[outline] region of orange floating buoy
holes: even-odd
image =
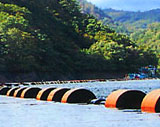
[[[0,90],[0,95],[6,95],[7,93],[11,88],[7,87],[2,87]]]
[[[96,97],[91,91],[81,88],[74,88],[76,89],[72,89],[66,92],[63,96],[61,102],[64,103],[88,103],[90,100],[95,99],[96,99]]]
[[[69,90],[71,89],[68,88],[59,88],[52,90],[49,94],[47,100],[48,101],[62,102],[61,101],[61,100],[64,94]]]
[[[141,107],[142,112],[147,112],[156,113],[160,112],[160,89],[155,89],[157,90],[154,90],[147,94],[144,98],[142,102]]]
[[[37,95],[36,98],[38,100],[47,100],[47,98],[50,92],[56,88],[45,88],[41,90],[40,90]]]
[[[37,87],[30,87],[28,88],[27,88],[22,91],[21,98],[36,98],[36,97],[38,93],[41,89]]]
[[[15,97],[21,97],[21,94],[23,90],[27,88],[28,87],[22,87],[16,90],[15,91],[13,95]]]
[[[122,90],[118,90],[113,92],[106,98],[105,107],[112,108],[127,109],[140,109],[141,107],[141,103],[146,94],[144,92],[136,90],[130,90],[120,89]]]
[[[6,95],[9,96],[13,96],[15,91],[20,87],[14,87],[16,88],[11,88],[7,93]]]

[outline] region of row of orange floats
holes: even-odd
[[[55,87],[46,88],[42,89],[37,87],[25,87],[17,88],[19,87],[12,88],[4,87],[0,89],[0,95],[4,95],[17,97],[24,98],[35,98],[38,100],[42,100],[59,102],[66,103],[90,103],[91,101],[96,99],[96,96],[90,91],[86,89],[80,88],[76,88],[72,89],[68,88],[53,88]],[[109,95],[108,96],[105,101],[105,107],[109,108],[128,109],[141,109],[142,112],[151,112],[153,113],[160,112],[160,89],[154,90],[150,92],[147,95],[143,92],[138,90],[134,90],[120,89],[122,90],[117,90],[113,92]]]
[[[63,81],[59,80],[55,81],[51,81],[37,82],[32,82],[29,84],[34,85],[48,84],[61,84],[74,83],[80,83],[91,82],[102,81],[100,82],[105,81],[107,80],[98,79],[96,80],[73,80]]]
[[[59,80],[55,81],[48,81],[34,82],[28,82],[14,83],[1,83],[0,86],[9,86],[7,87],[15,86],[26,85],[24,86],[33,85],[41,85],[56,84],[60,84],[75,83],[79,83],[94,82],[104,82],[108,80],[102,79],[94,79],[92,80],[71,80],[63,81]]]
[[[160,111],[160,89],[154,90],[150,92],[146,95],[144,92],[137,90],[126,90],[122,89],[124,90],[118,90],[113,92],[106,98],[105,107],[110,108],[128,109],[141,109],[142,112],[159,113]]]
[[[96,97],[92,92],[86,89],[82,88],[76,88],[72,89],[68,88],[56,88],[52,87],[48,88],[43,88],[43,89],[36,87],[20,87],[22,88],[16,87],[12,88],[4,87],[0,89],[0,95],[4,95],[16,97],[23,98],[36,98],[38,100],[52,101],[66,103],[87,103],[91,100],[95,99]]]

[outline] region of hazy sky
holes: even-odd
[[[86,0],[90,2],[91,2],[99,7],[104,8],[110,8],[123,10],[138,11],[140,10],[141,11],[149,10],[157,8],[160,8],[160,0]]]

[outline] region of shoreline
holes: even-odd
[[[135,81],[150,80],[159,80],[160,78],[151,78],[139,79],[135,79],[127,80],[124,78],[119,78],[117,79],[102,79],[86,80],[66,80],[62,81],[62,80],[51,81],[47,81],[31,82],[5,82],[1,83],[0,81],[0,87],[7,86],[7,87],[18,86],[16,87],[23,85],[21,86],[36,85],[42,85],[57,84],[61,84],[76,83],[86,83],[101,82],[108,82],[123,81]]]
[[[0,84],[11,83],[17,83],[21,84],[25,83],[36,84],[49,84],[53,83],[57,84],[70,83],[77,83],[90,82],[94,82],[101,81],[99,82],[116,81],[122,81],[139,80],[149,80],[160,79],[158,78],[152,78],[134,79],[127,79],[125,76],[126,72],[114,73],[104,73],[106,72],[100,73],[101,72],[93,73],[89,72],[84,74],[78,74],[74,75],[68,74],[67,76],[65,75],[58,75],[57,73],[57,77],[54,77],[55,73],[49,74],[51,73],[42,73],[44,72],[38,73],[33,72],[31,73],[2,73],[1,71],[0,76]]]
[[[11,72],[0,72],[0,83],[3,82],[33,82],[50,81],[56,81],[61,80],[59,81],[76,80],[89,80],[104,79],[108,80],[113,79],[123,79],[126,73],[124,72],[119,73],[99,72],[93,72],[77,73],[79,72],[72,74],[62,74],[51,72],[31,72],[27,73]]]

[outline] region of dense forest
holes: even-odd
[[[131,38],[132,40],[137,42],[137,46],[138,44],[140,48],[141,46],[142,48],[147,50],[150,49],[156,54],[158,59],[159,59],[158,66],[159,69],[160,67],[160,23],[153,23],[149,25],[148,25],[147,29],[141,29],[131,34]]]
[[[102,24],[107,24],[118,33],[121,33],[126,35],[130,37],[133,42],[135,42],[138,47],[145,49],[143,50],[148,50],[148,49],[152,50],[159,60],[160,56],[160,50],[159,46],[160,42],[159,34],[160,30],[159,28],[160,22],[160,17],[159,12],[160,14],[160,9],[155,9],[148,11],[141,12],[139,11],[136,12],[130,11],[117,10],[109,8],[107,9],[100,9],[91,3],[86,1],[87,0],[78,0],[80,3],[81,8],[82,6],[82,10],[84,13],[87,8],[87,14],[93,14],[96,18],[98,14],[98,18],[104,23]],[[158,68],[160,67],[160,63],[159,61]],[[99,13],[103,14],[104,15],[99,15]],[[100,12],[96,10],[100,10],[102,12]]]
[[[102,21],[106,23],[112,23],[113,25],[114,22],[110,16],[104,11],[91,3],[86,1],[87,0],[78,0],[79,4],[81,8],[81,12],[84,13],[92,15],[96,17],[97,19]]]
[[[116,27],[117,32],[125,33],[130,34],[139,29],[146,29],[149,24],[156,22],[160,22],[160,9],[154,9],[149,11],[141,12],[140,11],[136,12],[129,11],[125,11],[110,9],[104,9],[103,11],[108,15],[117,23],[119,24]]]
[[[92,15],[83,13],[77,1],[73,0],[30,0],[32,1],[24,0],[14,1],[6,0],[0,0],[0,76],[1,80],[13,81],[38,80],[49,80],[74,79],[89,78],[84,76],[89,73],[91,78],[96,78],[91,76],[101,73],[105,74],[134,72],[138,70],[139,67],[151,64],[156,66],[158,62],[157,57],[152,50],[144,48],[138,45],[127,36],[117,33],[107,25],[105,25],[99,20]],[[105,75],[103,78],[107,78]]]

